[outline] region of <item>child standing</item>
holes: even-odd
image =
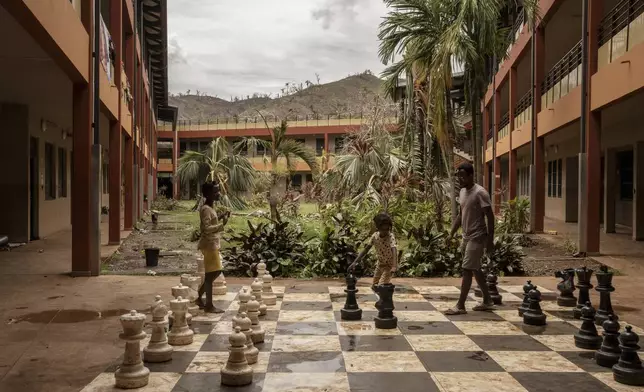
[[[372,289],[375,289],[376,285],[388,284],[391,280],[392,272],[396,271],[398,262],[397,257],[397,247],[393,233],[391,231],[393,224],[391,217],[385,213],[380,213],[373,218],[377,231],[371,237],[369,242],[354,262],[349,266],[349,270],[353,271],[355,265],[362,260],[372,247],[375,248],[377,256],[377,264],[373,279]]]
[[[204,262],[205,276],[204,281],[199,289],[196,304],[206,312],[213,313],[223,313],[224,311],[214,307],[212,299],[212,288],[214,280],[220,275],[223,268],[220,255],[220,234],[227,223],[228,219],[228,214],[223,214],[221,224],[213,207],[214,201],[219,200],[220,196],[219,185],[211,182],[207,182],[202,185],[202,194],[205,200],[199,211],[200,215],[200,226],[201,236],[198,244],[198,248],[202,253],[204,257]],[[205,306],[202,299],[204,292],[206,296]]]

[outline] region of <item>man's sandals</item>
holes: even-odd
[[[490,311],[495,309],[495,308],[494,304],[490,304],[480,303],[473,307],[472,310],[477,311]],[[447,315],[460,315],[467,314],[467,310],[456,307],[449,309],[444,313]]]

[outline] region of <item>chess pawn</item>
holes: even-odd
[[[574,269],[566,269],[566,270],[555,273],[555,277],[559,277],[563,280],[557,284],[557,288],[560,294],[557,298],[557,305],[564,307],[575,307],[577,300],[573,293],[576,289],[574,283]]]
[[[541,326],[546,325],[546,316],[543,312],[540,306],[541,296],[540,290],[535,286],[529,293],[529,298],[530,304],[528,310],[523,313],[523,320],[524,324],[535,326]]]
[[[145,339],[147,335],[143,330],[143,326],[147,317],[135,310],[131,310],[130,313],[121,316],[120,320],[123,330],[119,337],[126,342],[123,362],[119,368],[115,371],[115,388],[130,389],[140,388],[148,385],[150,370],[144,366],[141,356],[141,340]]]
[[[489,273],[486,278],[486,282],[490,296],[494,304],[498,305],[502,305],[502,297],[498,291],[497,285],[498,279],[496,275]]]
[[[584,267],[575,270],[577,277],[577,283],[576,285],[579,290],[579,294],[578,301],[576,306],[573,310],[573,317],[576,319],[580,319],[582,314],[582,309],[586,304],[590,302],[590,297],[589,290],[594,287],[590,283],[593,271],[584,266]]]
[[[260,343],[264,342],[265,336],[265,332],[259,322],[259,304],[254,296],[251,296],[251,300],[247,304],[247,314],[251,321],[251,326],[252,332],[251,337],[254,343]]]
[[[602,339],[598,334],[594,321],[595,315],[595,310],[588,301],[581,311],[582,315],[581,316],[582,324],[578,332],[576,332],[574,336],[575,346],[583,349],[596,350],[600,348],[602,344]]]
[[[267,306],[263,303],[262,298],[263,285],[262,281],[259,280],[259,278],[255,278],[255,279],[251,285],[252,294],[256,299],[259,304],[259,316],[263,316],[266,315],[267,310]]]
[[[221,370],[221,384],[228,386],[242,386],[251,384],[253,377],[253,371],[247,362],[245,354],[246,346],[246,336],[241,331],[239,325],[229,337],[230,349],[229,347],[230,354],[227,362]]]
[[[614,380],[620,383],[633,386],[644,386],[644,369],[638,354],[640,347],[638,344],[639,338],[632,330],[632,326],[626,326],[619,338],[621,353],[618,363],[613,366],[613,372]]]
[[[530,280],[528,280],[526,284],[523,287],[523,301],[521,305],[518,309],[518,313],[521,318],[525,312],[529,309],[530,301],[529,292],[535,288],[536,287],[532,284]]]
[[[182,283],[178,283],[180,284],[171,288],[172,295],[176,300],[179,296],[187,300],[188,300],[188,304],[187,311],[186,316],[185,314],[187,324],[190,325],[192,320],[192,313],[190,313],[190,304],[189,299],[191,294],[190,291],[190,287],[186,286],[185,287]],[[172,321],[174,324],[174,311],[172,314]]]
[[[256,270],[257,268],[257,277],[261,279],[263,279],[262,278],[266,272],[266,264],[264,260],[260,260],[260,261],[257,265]]]
[[[344,290],[347,295],[344,307],[341,310],[341,320],[360,320],[362,316],[362,311],[359,307],[357,301],[356,294],[358,293],[358,289],[356,287],[357,280],[353,274],[348,274],[346,280],[347,288]]]
[[[250,319],[247,317],[246,313],[242,313],[241,318],[238,325],[241,331],[246,337],[246,346],[245,353],[248,364],[253,364],[257,363],[258,359],[259,351],[254,345],[252,338],[252,331],[251,327],[252,323]]]
[[[188,327],[186,319],[187,308],[189,301],[179,296],[175,300],[171,300],[170,304],[174,317],[174,321],[170,331],[167,336],[169,344],[179,346],[192,344],[194,336],[194,332]]]
[[[227,291],[226,281],[223,272],[213,281],[213,295],[226,295]]]
[[[596,275],[598,283],[598,286],[594,289],[600,293],[600,302],[599,307],[595,316],[595,323],[598,325],[602,325],[608,318],[611,314],[615,320],[618,320],[618,316],[614,313],[611,302],[611,293],[616,290],[612,285],[613,273],[609,271],[606,266],[602,266]]]
[[[600,348],[595,354],[595,360],[598,365],[605,367],[610,368],[618,362],[621,352],[619,345],[619,331],[620,325],[615,319],[613,315],[609,315],[607,320],[602,325],[604,331],[602,344]]]
[[[248,287],[245,287],[240,290],[238,297],[239,299],[239,306],[238,313],[233,317],[232,322],[232,328],[234,329],[238,324],[243,314],[247,313],[247,303],[251,300],[251,295],[248,291]]]
[[[143,351],[144,361],[153,363],[166,362],[172,359],[173,347],[169,345],[166,332],[166,327],[168,323],[167,317],[168,311],[167,307],[161,299],[161,296],[157,295],[155,298],[155,302],[152,307],[152,320],[150,323],[152,330],[151,338],[148,345]]]
[[[258,276],[262,279],[263,285],[262,299],[263,303],[267,306],[272,306],[276,305],[277,298],[272,289],[273,278],[267,270],[263,259],[258,265]],[[264,271],[263,275],[259,275],[260,270]]]
[[[397,328],[397,317],[393,314],[393,310],[395,309],[393,301],[393,294],[395,289],[395,285],[388,283],[376,287],[376,291],[379,297],[379,299],[376,304],[376,308],[378,309],[378,315],[374,317],[375,327],[379,329],[393,329]]]

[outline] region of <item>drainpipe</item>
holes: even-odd
[[[586,181],[586,174],[587,170],[586,159],[586,128],[588,119],[587,116],[588,74],[588,0],[582,0],[582,42],[581,49],[582,53],[581,60],[581,106],[580,125],[579,170],[578,182],[579,186],[578,201],[578,255],[581,256],[585,255],[587,251],[586,225],[587,221],[586,211],[587,203],[586,193],[588,192],[588,187]]]

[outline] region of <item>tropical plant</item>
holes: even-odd
[[[420,277],[439,276],[459,276],[461,272],[461,268],[462,256],[459,248],[458,241],[448,239],[447,233],[435,231],[433,225],[430,223],[425,225],[420,225],[412,228],[407,231],[407,236],[410,241],[409,247],[403,255],[399,269],[400,273],[404,276]]]
[[[484,256],[483,265],[484,269],[495,274],[508,275],[519,275],[523,274],[523,270],[522,261],[525,255],[520,244],[520,239],[521,235],[507,234],[501,234],[495,238],[493,251],[488,253]]]
[[[237,151],[232,151],[228,142],[222,137],[217,137],[210,142],[203,152],[186,150],[180,158],[177,173],[183,184],[190,184],[193,180],[200,184],[208,181],[219,182],[221,191],[221,203],[226,206],[238,209],[244,208],[246,204],[242,196],[253,189],[256,172],[249,160]]]
[[[261,116],[270,135],[270,140],[265,140],[252,137],[243,139],[235,145],[235,150],[240,151],[243,149],[248,149],[253,151],[259,146],[264,147],[264,150],[269,152],[269,156],[264,156],[264,161],[266,165],[270,162],[271,177],[269,201],[271,212],[271,219],[275,221],[280,221],[278,209],[278,185],[280,178],[289,178],[291,173],[296,169],[296,160],[300,160],[307,164],[311,170],[313,174],[317,173],[319,167],[316,159],[315,151],[302,143],[286,136],[288,125],[286,120],[282,120],[279,126],[270,128],[266,119],[262,113],[258,111],[258,114]],[[280,168],[278,164],[280,157],[284,159],[286,164],[284,169]]]
[[[292,276],[303,269],[306,264],[306,242],[302,238],[303,234],[300,228],[287,222],[275,222],[275,221],[260,223],[255,226],[248,220],[248,232],[237,233],[225,239],[234,246],[222,250],[222,255],[228,263],[226,267],[227,272],[238,275],[245,274],[252,277],[252,271],[260,260],[264,260],[268,269],[273,276]]]
[[[529,227],[530,212],[530,204],[529,199],[521,196],[504,203],[502,207],[502,213],[501,218],[497,226],[497,232],[507,234],[521,234],[526,233]]]

